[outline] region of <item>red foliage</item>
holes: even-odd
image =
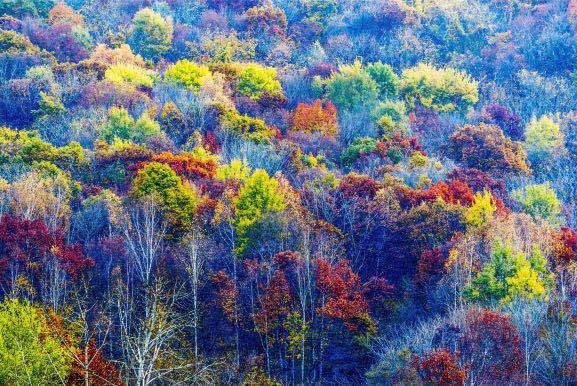
[[[556,242],[554,246],[554,257],[556,265],[562,268],[567,267],[569,264],[577,261],[577,231],[572,229],[568,227],[562,227],[560,231],[554,235]]]
[[[216,136],[213,131],[208,131],[204,139],[204,144],[207,149],[208,150],[212,153],[216,154],[220,151],[221,147],[221,146]]]
[[[48,254],[52,245],[52,237],[46,225],[40,220],[29,221],[6,215],[4,215],[0,221],[0,255],[3,261],[10,261],[25,262],[37,260]]]
[[[292,298],[290,293],[290,289],[283,272],[277,269],[273,275],[264,292],[259,298],[261,304],[261,308],[255,315],[255,323],[260,332],[266,333],[277,327],[282,317],[288,314]]]
[[[458,358],[447,349],[437,349],[425,354],[423,358],[415,357],[413,364],[417,370],[424,385],[437,385],[442,386],[459,385],[463,385],[467,377],[467,371],[461,368],[458,362]]]
[[[65,243],[62,232],[57,231],[51,232],[41,220],[26,220],[4,215],[0,221],[0,275],[4,275],[8,266],[17,267],[22,274],[28,274],[31,283],[40,283],[40,280],[49,261],[55,261],[72,279],[76,279],[79,274],[94,265],[94,261],[90,258],[84,256],[81,245],[73,245]],[[5,280],[9,282],[15,278],[7,274]]]
[[[379,183],[369,176],[356,174],[349,174],[341,180],[338,188],[346,198],[367,198],[372,199],[375,197],[376,193],[381,187]]]
[[[81,245],[66,244],[62,233],[57,231],[52,233],[41,220],[24,220],[14,217],[4,215],[0,221],[0,268],[11,262],[21,264],[26,268],[30,268],[35,271],[42,271],[44,259],[51,255],[56,257],[66,272],[74,278],[82,271],[94,265],[94,261],[83,254]]]
[[[526,161],[526,154],[519,143],[511,141],[498,126],[482,123],[478,125],[466,125],[461,128],[451,135],[448,149],[451,157],[456,161],[468,167],[476,168],[483,171],[499,176],[503,176],[513,174],[532,174]]]
[[[322,293],[326,295],[326,303],[318,309],[318,312],[329,317],[342,320],[349,331],[358,331],[362,324],[371,323],[369,312],[369,304],[363,293],[362,284],[358,275],[353,272],[348,262],[343,259],[339,260],[337,264],[332,265],[326,260],[319,258],[317,261],[317,269],[316,282],[319,289]]]
[[[281,37],[285,35],[287,26],[287,21],[285,13],[282,9],[272,6],[262,6],[260,7],[253,7],[249,9],[244,13],[244,17],[248,30],[253,33],[265,33],[271,36],[276,36]]]
[[[394,286],[388,283],[386,279],[382,277],[371,277],[368,281],[364,283],[362,291],[364,296],[371,302],[375,301],[379,301],[383,300],[388,297],[393,293]]]
[[[422,253],[418,264],[416,278],[416,284],[420,286],[426,285],[427,283],[436,282],[438,277],[443,273],[446,259],[439,247],[427,250]]]
[[[506,198],[506,187],[504,181],[500,179],[494,179],[486,173],[474,168],[456,168],[447,175],[447,181],[461,181],[465,183],[475,192],[481,192],[485,190],[492,191],[493,195],[502,198]]]
[[[118,386],[125,384],[121,381],[120,373],[115,364],[109,361],[103,356],[101,351],[96,345],[93,339],[90,339],[88,343],[84,349],[78,349],[75,356],[79,361],[74,360],[67,381],[67,385],[80,385],[85,383],[86,376],[90,385],[95,385],[104,384]]]
[[[466,364],[471,380],[478,384],[515,383],[522,379],[524,363],[521,347],[522,342],[516,326],[509,317],[498,312],[485,309],[472,309],[467,313],[465,330],[460,341],[461,351],[460,357]]]
[[[284,271],[291,268],[302,265],[302,257],[300,253],[291,251],[283,251],[285,252],[280,252],[275,255],[273,261],[280,269]]]
[[[413,190],[404,186],[400,188],[400,192],[401,204],[405,207],[413,207],[425,202],[433,202],[440,198],[447,203],[469,206],[474,201],[474,195],[472,190],[466,183],[456,180],[452,180],[447,183],[440,181],[426,189],[419,189]]]
[[[218,166],[214,160],[201,160],[188,153],[184,153],[177,155],[167,152],[159,154],[152,157],[152,162],[157,162],[167,164],[178,174],[190,179],[202,179],[200,178],[212,179],[216,173]],[[144,167],[148,163],[139,163],[138,168]]]
[[[320,132],[325,135],[333,137],[337,135],[338,129],[337,111],[335,106],[330,101],[325,103],[325,105],[318,99],[311,104],[299,103],[294,113],[293,120],[293,130],[298,131],[302,131],[307,133]]]
[[[216,302],[223,312],[229,322],[234,323],[237,321],[239,313],[237,299],[238,301],[239,292],[237,287],[233,280],[223,271],[218,271],[211,279],[212,283],[216,285],[217,289],[217,297]]]
[[[59,237],[53,241],[52,252],[56,255],[66,272],[74,278],[78,277],[78,274],[93,266],[94,266],[94,261],[90,258],[84,256],[81,244],[68,245],[64,244],[62,237]]]
[[[377,143],[377,151],[381,157],[390,159],[395,164],[401,161],[400,157],[405,158],[410,157],[416,150],[426,155],[421,146],[419,145],[417,137],[406,138],[399,132],[393,132],[391,137],[384,140],[379,140]]]

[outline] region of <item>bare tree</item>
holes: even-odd
[[[176,291],[166,291],[161,281],[156,280],[144,290],[144,293],[139,296],[145,298],[144,301],[137,300],[133,294],[123,283],[118,286],[116,294],[116,305],[123,359],[122,363],[125,369],[127,378],[126,383],[142,386],[150,385],[161,381],[180,368],[180,366],[172,366],[169,357],[173,354],[171,347],[181,330],[184,323],[174,310],[177,297]]]
[[[204,270],[206,260],[206,256],[204,249],[205,238],[198,230],[193,229],[189,235],[184,239],[185,252],[181,255],[181,261],[187,274],[192,296],[192,321],[194,345],[194,356],[198,359],[198,335],[199,315],[198,294],[201,283],[200,278]]]
[[[158,205],[154,197],[151,196],[146,198],[140,203],[130,210],[126,220],[126,224],[123,235],[130,258],[129,265],[130,269],[134,271],[141,283],[146,284],[151,282],[152,276],[159,256],[162,252],[163,248],[163,241],[166,231],[166,225],[163,220],[159,211]]]

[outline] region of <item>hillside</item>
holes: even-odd
[[[0,385],[168,385],[176,384],[309,385],[574,385],[577,378],[577,19],[577,0],[80,0],[0,0]]]

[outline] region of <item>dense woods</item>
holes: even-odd
[[[1,0],[0,5],[0,385],[142,385],[197,384],[290,385],[319,384],[428,385],[576,385],[577,368],[577,1],[569,0],[60,0]]]

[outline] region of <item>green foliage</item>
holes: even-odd
[[[107,124],[103,127],[102,136],[108,143],[112,143],[117,138],[123,140],[133,141],[137,143],[143,143],[150,138],[162,135],[159,124],[151,118],[147,112],[143,113],[136,122],[126,109],[119,107],[112,107],[109,111],[109,118]]]
[[[103,136],[106,141],[110,143],[112,142],[114,138],[125,139],[131,139],[134,129],[134,120],[126,109],[119,107],[112,107],[108,113],[109,117],[108,122],[103,129]]]
[[[387,100],[387,101],[379,103],[372,112],[372,117],[376,122],[379,130],[379,134],[389,137],[394,132],[400,132],[406,134],[408,134],[410,130],[406,116],[406,108],[404,102],[400,101]]]
[[[536,246],[528,259],[524,252],[514,253],[513,248],[510,244],[505,245],[498,243],[493,247],[492,260],[485,264],[474,280],[464,290],[464,296],[469,300],[486,304],[493,304],[497,302],[504,304],[509,303],[517,298],[545,300],[548,296],[548,292],[552,284],[552,274],[548,271],[546,259]]]
[[[193,46],[192,51],[192,55],[200,60],[203,59],[211,63],[231,63],[240,60],[250,60],[254,58],[256,45],[253,40],[240,40],[234,31],[227,35],[219,33],[209,37],[205,36],[201,36],[201,43],[200,47]]]
[[[60,384],[66,379],[70,369],[70,358],[55,332],[50,330],[48,318],[40,308],[34,306],[27,301],[20,301],[16,299],[6,299],[0,305],[0,384],[7,385],[37,385]]]
[[[63,168],[69,171],[75,170],[77,168],[86,166],[89,162],[82,148],[77,142],[73,142],[63,147],[58,148],[47,142],[42,140],[37,132],[29,131],[17,131],[4,127],[0,127],[0,164],[7,163],[15,164],[20,163],[31,165],[37,162],[45,161],[54,163]]]
[[[230,165],[221,165],[217,171],[215,178],[222,181],[230,180],[245,181],[250,175],[251,169],[245,161],[236,159],[231,160]]]
[[[242,255],[250,243],[249,233],[262,219],[271,214],[278,213],[285,209],[286,203],[277,180],[269,176],[265,170],[257,169],[245,182],[234,201],[236,213],[236,229],[239,241],[235,251],[238,255]]]
[[[350,145],[342,152],[341,156],[341,160],[345,165],[349,165],[353,163],[362,155],[369,154],[377,150],[377,142],[375,139],[368,137],[355,138]]]
[[[32,43],[28,37],[21,34],[17,32],[10,30],[6,30],[0,29],[0,52],[4,54],[12,55],[21,54],[38,54],[40,51],[40,49]],[[2,14],[1,10],[0,14]]]
[[[537,159],[550,155],[554,152],[561,152],[563,148],[564,137],[560,129],[559,125],[547,116],[542,116],[538,121],[534,116],[526,128],[525,135],[525,141],[528,153]]]
[[[0,3],[0,15],[12,15],[17,17],[32,16],[38,16],[43,17],[47,15],[51,8],[55,5],[56,1],[54,0],[2,0]]]
[[[562,206],[560,201],[557,196],[556,192],[552,189],[550,183],[545,183],[543,184],[535,184],[526,186],[524,189],[519,189],[513,192],[513,197],[517,199],[521,205],[522,209],[536,219],[542,220],[546,221],[555,226],[562,224]]]
[[[192,89],[196,92],[199,90],[206,78],[210,76],[211,74],[208,67],[183,59],[170,66],[165,73],[165,79],[170,82]]]
[[[275,136],[276,132],[267,126],[264,121],[258,118],[254,118],[247,115],[241,115],[235,110],[228,110],[223,114],[222,121],[222,126],[225,130],[229,130],[250,139],[260,143],[265,143],[270,141]]]
[[[263,66],[257,63],[250,63],[242,66],[238,75],[238,82],[237,86],[239,94],[250,97],[251,99],[256,100],[260,99],[265,93],[271,95],[277,95],[282,94],[282,88],[280,83],[277,78],[277,73],[275,68]]]
[[[405,118],[406,112],[406,108],[404,102],[400,101],[391,100],[387,100],[378,104],[375,108],[372,113],[373,118],[377,121],[382,117],[386,115],[390,117],[394,122],[401,122]]]
[[[42,91],[41,90],[40,97],[39,108],[34,112],[37,116],[42,117],[47,117],[52,115],[56,115],[62,113],[66,111],[66,109],[60,99],[56,97],[50,95]]]
[[[333,74],[327,82],[326,89],[327,97],[340,109],[348,110],[352,111],[365,106],[373,106],[377,101],[379,90],[379,86],[375,80],[363,69],[360,61],[356,61],[353,65],[344,65],[339,67],[339,71]]]
[[[387,99],[397,96],[399,84],[399,79],[392,67],[379,61],[380,62],[372,63],[366,66],[365,70],[378,85],[380,97]]]
[[[497,209],[497,207],[493,197],[490,192],[485,190],[483,193],[478,192],[475,194],[473,204],[466,210],[465,215],[465,220],[468,225],[478,228],[487,223],[492,218],[494,213]]]
[[[147,87],[149,88],[153,86],[155,74],[154,72],[132,64],[117,63],[108,68],[105,73],[105,78],[119,85],[127,85],[133,87]]]
[[[457,110],[464,111],[469,107],[475,104],[479,99],[477,82],[473,81],[468,75],[451,68],[441,69],[437,69],[430,65],[422,63],[415,67],[403,70],[400,82],[399,90],[411,107],[417,102],[424,106],[442,112],[451,112]]]
[[[170,18],[165,19],[158,13],[149,8],[144,8],[137,12],[134,16],[129,38],[129,43],[136,53],[141,54],[145,59],[157,60],[170,49],[172,41],[173,29],[173,24]]]
[[[135,131],[132,139],[138,143],[144,143],[147,139],[160,136],[161,134],[160,124],[151,118],[147,112],[144,112],[138,119],[135,123],[134,127]]]
[[[155,162],[151,162],[139,171],[133,182],[131,194],[136,198],[153,197],[159,201],[161,207],[173,229],[176,232],[184,231],[190,227],[193,221],[198,199],[194,190],[189,186],[185,186],[178,175],[168,165]]]

